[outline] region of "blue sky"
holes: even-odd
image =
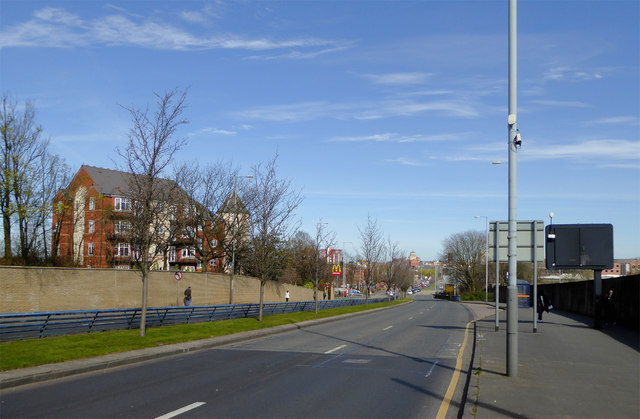
[[[133,1],[125,2],[0,0],[0,90],[21,101],[32,100],[38,111],[37,118],[56,151],[76,170],[82,164],[113,168],[117,157],[113,148],[124,145],[131,121],[123,106],[143,108],[153,102],[153,93],[188,87],[187,125],[180,132],[189,142],[176,160],[231,161],[244,170],[279,153],[279,171],[306,197],[298,213],[305,231],[312,232],[320,218],[337,234],[337,246],[352,253],[361,246],[358,228],[365,225],[368,213],[379,222],[386,236],[426,260],[438,258],[445,237],[469,230],[485,230],[485,215],[491,220],[507,220],[508,1]],[[640,257],[640,1],[518,1],[518,124],[524,143],[518,154],[518,220],[548,220],[549,212],[555,212],[554,223],[613,223],[615,258]]]

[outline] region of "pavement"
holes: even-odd
[[[532,309],[518,309],[518,370],[516,376],[508,376],[506,369],[506,313],[501,311],[498,332],[495,323],[495,307],[484,303],[460,303],[470,310],[474,319],[467,345],[461,353],[463,359],[460,377],[446,417],[471,418],[640,418],[640,340],[638,332],[614,325],[601,330],[593,330],[591,318],[558,311],[544,314],[544,323],[537,323],[537,332],[533,332]],[[35,367],[0,372],[0,389],[4,389],[183,353],[217,347],[338,319],[331,318],[311,321],[208,339]]]
[[[537,332],[533,331],[533,309],[518,308],[518,322],[517,375],[507,376],[506,339],[507,322],[505,310],[500,313],[499,331],[496,330],[494,305],[462,303],[475,314],[475,347],[472,351],[472,365],[466,376],[468,382],[462,411],[458,411],[457,418],[640,418],[640,340],[638,332],[614,324],[601,330],[593,330],[593,320],[589,317],[558,311],[543,314],[543,323],[537,323]]]

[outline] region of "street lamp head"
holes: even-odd
[[[491,164],[494,165],[499,165],[503,163],[502,161],[492,161]]]

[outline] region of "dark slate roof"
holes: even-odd
[[[85,170],[94,181],[94,186],[99,193],[106,196],[121,196],[125,195],[131,178],[131,174],[126,172],[90,166],[82,165]],[[181,191],[184,195],[184,191],[176,185],[174,181],[164,179],[160,179],[160,188],[168,191],[173,190]]]
[[[83,165],[84,169],[94,181],[94,186],[99,193],[106,196],[123,195],[129,182],[130,174],[128,173],[115,170]]]

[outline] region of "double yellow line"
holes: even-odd
[[[464,352],[467,342],[469,329],[470,325],[474,323],[474,320],[467,323],[465,331],[464,339],[460,350],[458,354],[456,363],[455,370],[442,403],[437,414],[436,419],[443,419],[445,418],[452,399],[460,376],[463,359]]]

